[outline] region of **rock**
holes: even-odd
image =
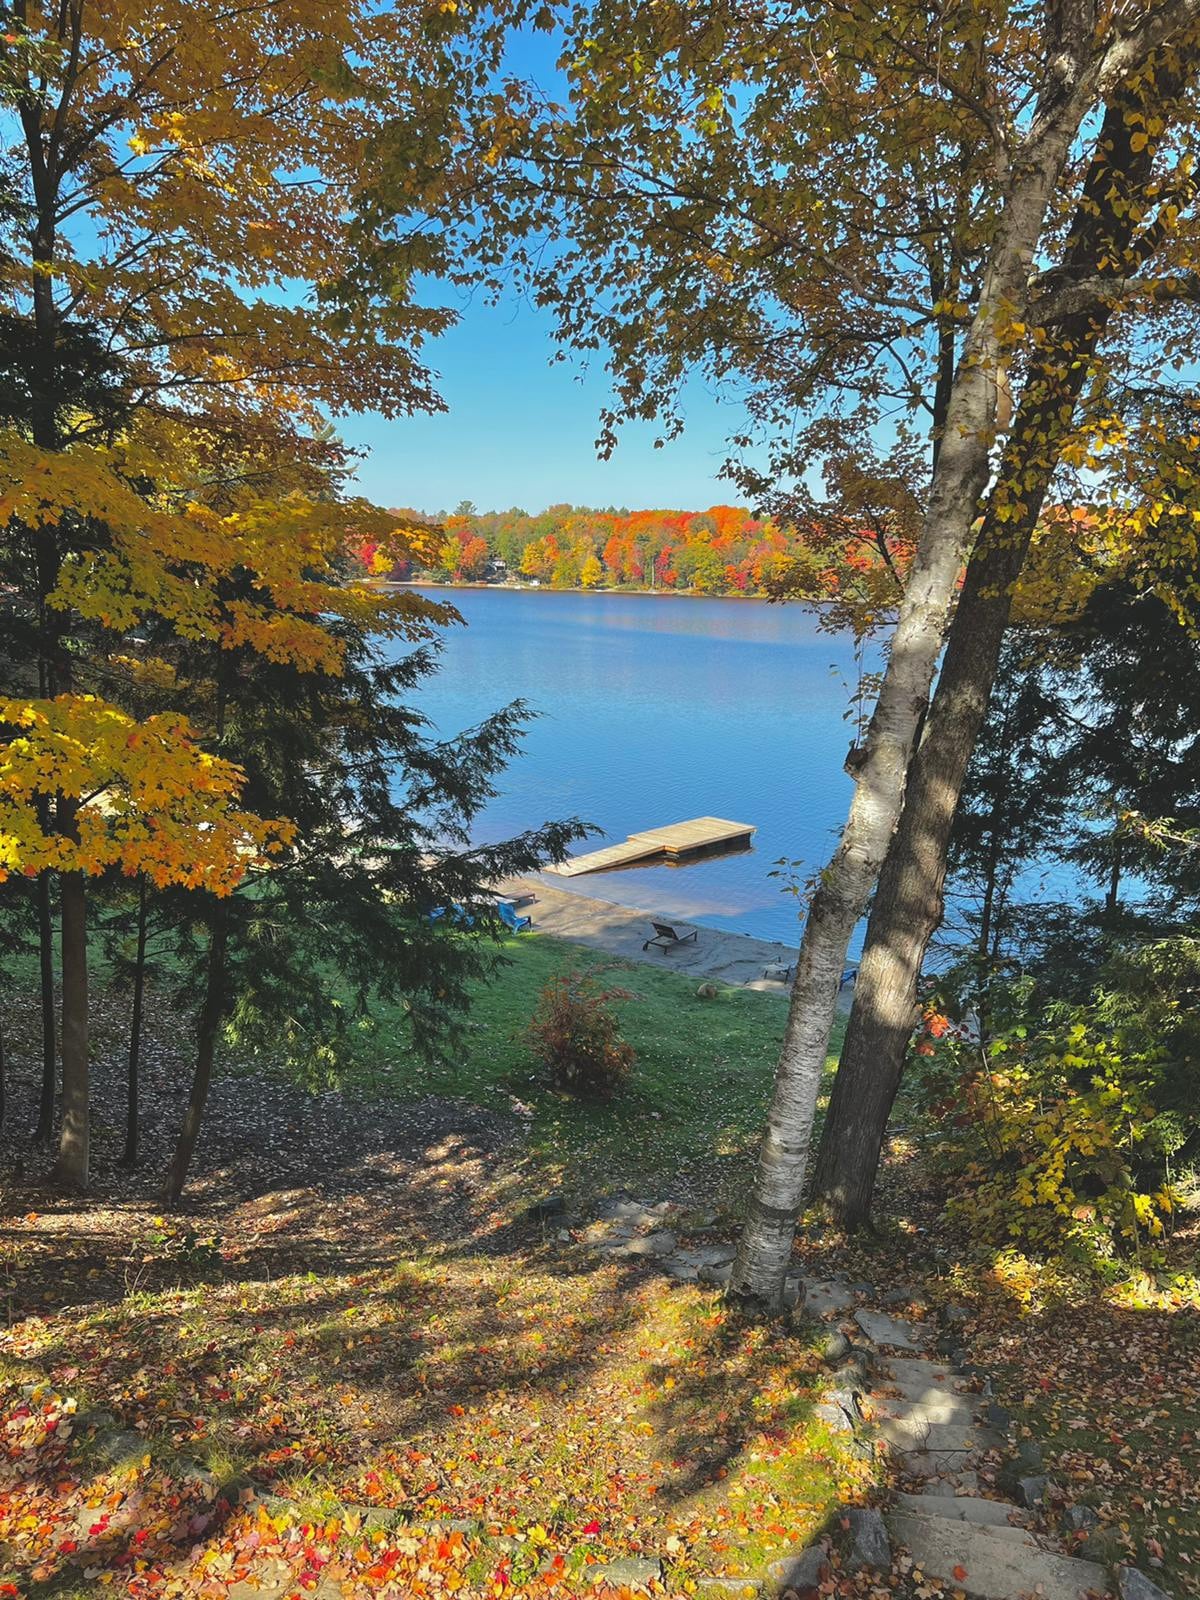
[[[919,1291],[908,1287],[898,1286],[884,1294],[880,1302],[884,1307],[891,1308],[904,1305],[916,1304],[922,1301],[923,1297]]]
[[[98,1434],[93,1447],[96,1453],[106,1462],[115,1466],[125,1465],[143,1459],[150,1448],[144,1436],[134,1430],[115,1429]]]
[[[975,1495],[979,1489],[978,1474],[972,1470],[963,1470],[934,1480],[929,1483],[925,1492],[933,1497],[957,1499],[965,1495]]]
[[[885,1519],[894,1539],[906,1547],[927,1576],[953,1582],[954,1587],[979,1600],[1009,1600],[1013,1596],[1035,1593],[1047,1600],[1078,1600],[1079,1593],[1104,1593],[1108,1584],[1104,1567],[1042,1550],[1033,1538],[1019,1529],[970,1526],[958,1520],[893,1511]]]
[[[233,1585],[228,1591],[227,1600],[273,1600],[289,1591],[292,1586],[291,1568],[284,1562],[272,1559],[264,1563],[255,1575]]]
[[[849,1338],[839,1330],[835,1330],[826,1337],[822,1347],[822,1358],[828,1366],[835,1367],[850,1357],[853,1347]]]
[[[360,1513],[363,1529],[391,1531],[403,1520],[400,1512],[392,1508],[372,1506],[363,1508]]]
[[[1000,1404],[993,1402],[986,1406],[984,1414],[988,1424],[1002,1431],[1007,1431],[1011,1425],[1013,1420],[1012,1413]]]
[[[534,1202],[527,1208],[524,1214],[528,1221],[545,1222],[559,1217],[566,1213],[567,1205],[565,1196],[560,1193],[553,1193]]]
[[[1020,1503],[1031,1510],[1044,1502],[1048,1479],[1043,1475],[1028,1475],[1020,1478],[1017,1482],[1017,1494]]]
[[[865,1336],[874,1344],[912,1351],[922,1351],[926,1346],[927,1341],[924,1331],[915,1325],[887,1314],[864,1310],[855,1313],[855,1319]]]
[[[850,1358],[836,1368],[836,1376],[840,1386],[856,1394],[866,1393],[871,1388],[872,1370],[869,1365],[858,1359],[853,1353]]]
[[[861,1411],[856,1393],[850,1389],[838,1388],[824,1391],[820,1397],[823,1403],[839,1406],[850,1418],[856,1422],[861,1418]]]
[[[1036,1442],[1026,1440],[1018,1445],[1015,1455],[1001,1466],[996,1479],[998,1485],[1004,1492],[1017,1496],[1020,1492],[1020,1481],[1023,1477],[1040,1475],[1044,1464],[1042,1452]]]
[[[813,1319],[830,1317],[848,1309],[854,1304],[854,1298],[847,1284],[843,1281],[836,1279],[827,1280],[802,1278],[804,1308]]]
[[[663,1270],[676,1280],[682,1282],[699,1282],[699,1273],[697,1268],[686,1261],[674,1256],[669,1256],[662,1259],[661,1263]]]
[[[572,1238],[570,1230],[565,1228],[560,1228],[556,1234],[557,1240],[562,1243],[570,1243]]]
[[[1137,1568],[1122,1565],[1116,1569],[1117,1591],[1120,1600],[1171,1600],[1170,1596],[1148,1578]]]
[[[891,1543],[882,1513],[875,1508],[850,1508],[841,1513],[842,1519],[850,1523],[850,1545],[846,1565],[856,1567],[866,1566],[883,1571],[891,1566]]]
[[[674,1234],[666,1230],[614,1243],[605,1247],[606,1253],[627,1257],[662,1257],[670,1255],[676,1247],[676,1238]]]
[[[1084,1540],[1078,1544],[1077,1550],[1080,1555],[1090,1561],[1102,1562],[1107,1566],[1112,1566],[1118,1563],[1125,1551],[1125,1547],[1117,1531],[1110,1526],[1101,1524],[1091,1529]]]
[[[818,1545],[796,1550],[769,1564],[766,1570],[767,1581],[773,1590],[780,1592],[787,1590],[803,1591],[817,1587],[828,1568],[828,1559],[824,1548]]]
[[[943,1322],[950,1324],[964,1325],[972,1321],[972,1314],[969,1308],[957,1305],[949,1305],[942,1308],[941,1315]]]
[[[835,1433],[850,1433],[854,1431],[855,1421],[853,1415],[837,1403],[829,1401],[821,1401],[814,1406],[812,1414],[814,1418],[822,1422]]]
[[[1068,1529],[1072,1531],[1085,1531],[1098,1526],[1100,1520],[1098,1515],[1093,1508],[1083,1505],[1072,1505],[1067,1508],[1064,1515],[1064,1521]]]
[[[934,1516],[981,1526],[1000,1527],[1011,1527],[1010,1517],[1018,1517],[1022,1514],[1005,1502],[968,1496],[899,1493],[896,1497],[896,1505],[900,1510],[927,1517]]]
[[[906,1416],[881,1418],[879,1432],[892,1445],[898,1449],[907,1451],[920,1450],[935,1456],[965,1454],[970,1452],[976,1447],[978,1432],[970,1422],[931,1422],[919,1416]]]
[[[605,1563],[590,1563],[585,1569],[585,1577],[594,1584],[603,1582],[613,1587],[646,1587],[651,1583],[660,1579],[662,1575],[662,1562],[656,1558],[629,1556]]]
[[[730,1262],[724,1265],[704,1267],[700,1268],[697,1275],[700,1283],[711,1286],[720,1286],[727,1285],[730,1281],[732,1276],[733,1264]]]
[[[736,1246],[732,1244],[713,1244],[687,1248],[681,1254],[698,1268],[710,1266],[719,1266],[733,1261],[736,1253]]]
[[[927,1393],[946,1393],[963,1392],[960,1377],[956,1370],[944,1363],[920,1357],[894,1355],[886,1357],[884,1365],[901,1391],[912,1398],[924,1398]]]

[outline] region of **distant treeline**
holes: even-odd
[[[508,582],[536,584],[558,589],[632,589],[720,595],[807,595],[813,598],[839,598],[886,605],[895,599],[910,548],[885,527],[861,525],[847,518],[789,528],[755,517],[744,507],[714,506],[702,511],[594,509],[563,504],[533,515],[519,509],[482,513],[465,504],[448,516],[429,519],[444,531],[437,565],[419,569],[407,564],[386,569],[391,578],[473,583]],[[416,512],[397,512],[410,520]]]

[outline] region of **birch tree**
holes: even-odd
[[[905,0],[693,5],[591,0],[573,6],[528,8],[535,26],[562,27],[566,104],[533,84],[507,80],[474,97],[453,140],[421,147],[405,139],[391,161],[407,182],[423,163],[458,199],[437,212],[447,271],[523,286],[554,315],[563,344],[607,362],[614,399],[601,420],[600,450],[611,451],[626,417],[659,418],[666,438],[686,425],[686,383],[699,377],[741,402],[749,422],[731,437],[730,475],[764,497],[787,495],[817,466],[861,448],[882,450],[898,417],[925,431],[931,463],[915,549],[873,718],[850,763],[856,789],[840,842],[811,896],[769,1118],[731,1289],[751,1302],[778,1304],[808,1170],[813,1118],[849,938],[867,903],[899,818],[907,771],[964,562],[1019,384],[1037,349],[1029,312],[1039,279],[1068,260],[1068,236],[1106,106],[1153,71],[1163,52],[1192,42],[1200,0],[1100,7],[1091,0],[953,7]],[[365,221],[400,251],[425,246],[430,218],[397,221],[386,165]]]
[[[1035,282],[1029,315],[1037,342],[966,572],[933,702],[910,770],[902,814],[875,896],[847,1034],[822,1139],[814,1187],[835,1218],[851,1228],[865,1221],[869,1211],[885,1130],[918,1014],[918,982],[930,939],[941,923],[948,843],[970,757],[986,711],[1017,584],[1051,488],[1066,462],[1110,474],[1119,489],[1138,453],[1121,412],[1137,383],[1130,366],[1147,368],[1169,409],[1172,400],[1162,387],[1164,370],[1198,347],[1200,322],[1191,306],[1200,233],[1189,147],[1195,136],[1197,69],[1191,49],[1163,48],[1112,96],[1096,141],[1059,268]],[[1160,493],[1163,485],[1142,467],[1143,483]]]

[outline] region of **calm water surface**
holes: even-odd
[[[516,698],[540,712],[476,830],[480,842],[502,838],[548,819],[577,815],[604,830],[587,850],[636,831],[708,814],[757,826],[751,851],[674,867],[658,865],[549,881],[571,890],[662,914],[793,944],[799,941],[798,901],[772,873],[786,857],[801,880],[827,861],[849,802],[852,784],[841,768],[852,735],[846,714],[858,673],[851,639],[821,631],[813,609],[746,601],[468,589],[449,594],[468,625],[449,630],[440,668],[419,701],[443,736],[455,733]]]

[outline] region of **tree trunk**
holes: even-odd
[[[34,1134],[35,1144],[49,1146],[53,1130],[57,1073],[57,1028],[54,973],[54,927],[50,872],[44,871],[38,874],[36,886],[41,999],[42,1065],[38,1118]]]
[[[142,1030],[147,932],[147,892],[145,874],[139,874],[138,885],[137,937],[132,999],[127,1087],[127,1118],[126,1141],[120,1164],[131,1169],[137,1165],[139,1125],[139,1080],[140,1046]]]
[[[211,1079],[217,1035],[225,1004],[227,916],[224,906],[218,906],[214,914],[211,929],[206,989],[198,1020],[196,1064],[189,1101],[179,1139],[169,1168],[164,1191],[164,1204],[174,1207],[180,1200],[201,1125]]]
[[[731,1277],[730,1293],[771,1310],[782,1305],[786,1272],[805,1185],[815,1108],[849,940],[866,907],[900,814],[907,769],[942,642],[946,620],[989,469],[989,439],[1001,352],[997,336],[1002,310],[1026,305],[1031,261],[1082,110],[1078,96],[1066,96],[1070,104],[1042,126],[1037,148],[1030,148],[1011,187],[979,303],[952,388],[928,508],[910,572],[876,706],[855,773],[855,791],[842,840],[813,897],[798,958],[784,1040],[746,1224]]]
[[[62,1000],[63,1004],[62,1045],[63,1114],[58,1156],[54,1177],[58,1185],[75,1190],[87,1190],[89,1179],[89,1114],[88,961],[85,878],[81,872],[67,872],[60,875]]]
[[[1117,919],[1120,909],[1120,889],[1122,869],[1122,855],[1120,841],[1114,842],[1114,851],[1105,899],[1105,918],[1111,924]]]
[[[1113,310],[1104,302],[1065,320],[1030,371],[951,628],[944,664],[909,779],[900,825],[880,878],[855,988],[854,1002],[827,1116],[813,1187],[835,1219],[851,1229],[867,1221],[888,1119],[903,1073],[907,1045],[918,1016],[917,987],[928,944],[942,918],[947,851],[958,799],[987,706],[1020,572],[1097,346]],[[1150,177],[1153,145],[1136,154],[1130,144],[1129,99],[1121,95],[1107,111],[1065,256],[1064,277],[1071,279],[1126,272],[1139,208],[1127,202],[1144,190]]]

